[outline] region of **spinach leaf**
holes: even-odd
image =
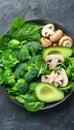
[[[2,55],[2,63],[4,66],[5,67],[13,67],[20,61],[18,61],[16,56],[14,52],[12,50],[8,49],[9,50],[4,51]]]
[[[0,36],[0,50],[4,51],[5,50],[8,48],[8,43],[11,39],[11,37],[7,34]]]
[[[33,112],[35,112],[39,110],[43,107],[44,107],[45,103],[38,100],[35,95],[34,93],[30,94],[26,94],[24,98],[25,100],[24,101],[24,105],[27,110]]]
[[[59,87],[60,90],[64,90],[64,91],[69,89],[74,88],[74,83],[72,82],[70,82],[67,86],[63,87]]]
[[[20,41],[24,40],[33,41],[39,41],[40,37],[41,37],[40,32],[40,30],[43,26],[35,24],[36,23],[27,22],[29,23],[26,22],[23,27],[17,30],[15,30],[11,29],[8,34],[8,35],[12,37],[12,39],[15,39]]]
[[[38,77],[42,74],[46,74],[47,70],[47,64],[45,64],[45,63],[41,58],[37,58],[35,61],[35,66],[38,71]],[[49,72],[50,72],[50,71],[49,70]]]
[[[11,28],[17,30],[15,29],[20,29],[25,23],[24,18],[20,16],[16,18],[12,23]]]

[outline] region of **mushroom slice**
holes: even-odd
[[[68,84],[68,76],[66,75],[66,71],[62,68],[61,70],[55,71],[55,70],[50,73],[52,74],[48,75],[43,75],[41,78],[42,83],[43,82],[47,82],[57,87],[59,86],[64,87]]]
[[[71,37],[67,36],[63,36],[60,40],[58,44],[59,46],[63,46],[72,47],[73,43],[73,41]]]
[[[67,77],[66,72],[63,68],[60,70],[56,71],[55,82],[56,84],[57,82],[58,86],[65,87],[68,83],[68,75]]]
[[[48,24],[44,26],[42,30],[42,36],[47,37],[50,35],[53,35],[54,34],[55,26],[52,24]]]
[[[55,72],[53,70],[50,75],[43,75],[41,78],[42,83],[43,82],[47,82],[53,84],[54,82],[55,76]]]
[[[49,66],[49,69],[52,70],[58,65],[63,63],[64,61],[64,57],[58,54],[51,54],[47,56],[45,60],[46,64],[50,65]]]

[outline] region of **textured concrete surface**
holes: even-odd
[[[31,113],[17,106],[10,101],[9,101],[7,97],[3,92],[1,88],[0,89],[0,130],[73,130],[74,128],[74,92],[71,96],[65,103],[52,110],[42,111],[35,113]],[[2,34],[8,31],[10,27],[12,20],[17,16],[23,16],[26,20],[30,19],[41,18],[49,18],[56,21],[64,26],[74,35],[74,0],[43,0],[12,0],[0,0],[0,34]]]

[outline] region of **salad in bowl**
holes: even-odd
[[[12,23],[11,27],[8,33],[4,34],[5,35],[0,36],[0,84],[7,94],[12,101],[22,106],[26,109],[31,112],[36,112],[36,111],[54,107],[62,102],[72,93],[74,86],[74,52],[73,39],[69,33],[62,27],[56,23],[49,20],[35,20],[25,21],[23,17],[17,17]]]

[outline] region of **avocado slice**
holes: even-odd
[[[65,58],[66,57],[70,57],[71,56],[73,52],[72,48],[61,46],[53,46],[55,47],[50,47],[43,50],[42,57],[43,60],[45,60],[46,56],[50,54],[59,54],[63,56]]]
[[[62,100],[65,96],[64,97],[64,92],[61,90],[60,90],[54,86],[48,83],[42,82],[41,82],[37,84],[35,88],[35,93],[37,98],[41,101],[43,101],[47,103],[54,102]]]

